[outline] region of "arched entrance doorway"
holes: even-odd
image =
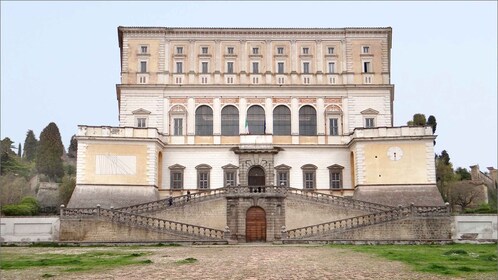
[[[260,207],[253,207],[249,208],[246,214],[246,242],[266,242],[266,215],[264,210]]]
[[[254,166],[249,170],[248,177],[248,185],[251,186],[265,186],[265,171],[259,166]]]

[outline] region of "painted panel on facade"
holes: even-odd
[[[136,175],[136,156],[127,156],[105,155],[96,155],[96,175]]]

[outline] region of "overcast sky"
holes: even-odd
[[[16,144],[23,144],[27,130],[32,129],[38,139],[41,130],[53,121],[58,125],[66,149],[72,135],[77,132],[77,125],[118,125],[118,111],[115,88],[120,78],[117,26],[220,27],[393,27],[393,36],[391,74],[395,88],[394,125],[405,125],[415,112],[435,116],[438,122],[436,152],[447,150],[455,167],[467,167],[478,163],[484,172],[488,166],[497,167],[497,2],[252,2],[9,2],[1,1],[1,138],[10,137]]]

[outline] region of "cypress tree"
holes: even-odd
[[[21,143],[19,143],[18,148],[18,155],[20,159],[22,155]]]
[[[48,126],[44,128],[40,135],[40,139],[36,155],[36,167],[39,173],[46,174],[49,178],[54,179],[61,178],[64,174],[63,164],[62,161],[62,157],[64,150],[59,130],[55,123],[51,122]]]
[[[68,157],[72,158],[76,158],[77,156],[77,147],[78,149],[76,135],[71,136],[70,145],[68,149]]]
[[[36,157],[36,152],[38,144],[38,141],[35,136],[32,130],[28,130],[25,140],[24,144],[23,159],[30,161],[33,161]]]
[[[431,126],[432,127],[433,135],[435,132],[437,127],[437,123],[436,118],[432,115],[430,115],[427,121],[427,125]]]

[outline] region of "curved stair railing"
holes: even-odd
[[[415,217],[426,217],[449,216],[449,210],[448,206],[416,206],[412,205],[405,207],[399,207],[394,209],[358,216],[333,221],[289,230],[286,231],[287,235],[287,239],[301,239],[314,237],[326,234],[330,234],[335,232],[374,225],[391,221],[399,220],[410,216]]]
[[[165,209],[184,205],[188,203],[204,201],[223,196],[226,191],[225,187],[218,189],[213,189],[213,190],[194,193],[187,195],[172,197],[171,206],[169,198],[154,201],[140,204],[117,208],[115,210],[132,213],[139,213],[152,212]]]
[[[163,232],[206,239],[219,240],[224,240],[224,231],[216,229],[195,225],[172,221],[153,217],[149,217],[141,215],[110,209],[98,208],[67,208],[61,207],[61,219],[70,218],[85,218],[102,219],[113,222],[130,226],[140,227],[152,230],[158,232]]]
[[[395,209],[396,207],[381,204],[370,202],[358,200],[347,197],[337,196],[329,194],[325,194],[303,189],[289,188],[288,189],[287,193],[297,195],[304,198],[311,200],[328,204],[332,204],[344,207],[347,207],[366,211],[370,212],[387,211]]]

